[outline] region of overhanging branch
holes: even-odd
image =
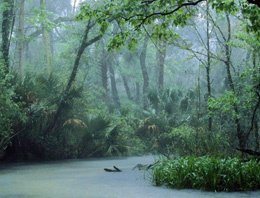
[[[129,17],[120,16],[126,21],[128,21],[134,18],[139,17],[139,19],[141,22],[137,26],[136,25],[137,29],[141,27],[145,22],[145,21],[154,16],[165,16],[170,15],[176,12],[180,9],[184,7],[193,6],[194,6],[203,1],[207,1],[205,0],[198,0],[194,2],[190,1],[186,2],[188,3],[184,3],[180,5],[179,5],[172,10],[167,12],[155,12],[151,14],[147,15],[141,14],[136,14]],[[151,0],[149,1],[143,1],[143,3],[147,4],[151,4],[157,0]]]

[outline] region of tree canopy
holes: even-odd
[[[179,26],[183,27],[198,8],[208,3],[218,11],[222,11],[234,14],[237,13],[241,13],[248,22],[247,26],[249,31],[253,31],[260,38],[260,31],[258,27],[260,26],[260,5],[258,1],[248,0],[238,0],[240,1],[230,0],[226,1],[220,0],[199,0],[195,1],[179,0],[138,0],[134,1],[128,0],[127,1],[121,0],[110,0],[108,1],[99,1],[85,4],[81,9],[81,11],[77,18],[79,19],[86,19],[95,18],[100,25],[102,30],[106,29],[108,25],[106,20],[115,20],[120,28],[120,33],[113,38],[110,47],[117,47],[127,42],[130,46],[130,49],[137,41],[136,36],[132,34],[143,30],[153,38],[157,39],[169,39],[175,36],[169,29],[168,31],[168,27]],[[153,27],[148,27],[151,23]],[[159,19],[163,18],[163,21]]]

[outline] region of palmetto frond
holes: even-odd
[[[63,125],[63,127],[67,126],[71,126],[75,128],[79,128],[82,129],[87,128],[87,126],[82,120],[74,118],[75,119],[68,119]]]

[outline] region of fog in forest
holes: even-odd
[[[8,183],[0,188],[0,197],[66,197],[60,190],[67,186],[56,186],[52,193],[45,194],[39,190],[21,190],[13,193],[14,178],[30,180],[31,175],[39,175],[41,182],[34,186],[51,183],[51,177],[44,180],[38,170],[44,170],[44,164],[54,170],[53,174],[62,179],[59,170],[65,173],[72,174],[78,182],[80,172],[73,172],[78,169],[93,172],[93,178],[86,179],[95,189],[105,175],[109,177],[108,183],[118,182],[118,178],[109,176],[118,174],[120,179],[135,178],[144,179],[131,197],[151,197],[149,193],[155,192],[164,197],[177,196],[192,197],[219,197],[227,194],[201,194],[197,191],[185,191],[179,195],[175,189],[192,189],[216,192],[221,191],[251,191],[259,190],[260,182],[260,139],[259,135],[260,113],[260,5],[258,1],[242,0],[217,1],[213,0],[137,0],[133,1],[115,0],[2,0],[0,4],[1,37],[0,42],[0,184]],[[91,192],[91,197],[120,197],[124,191],[112,185],[115,189],[108,195]],[[233,194],[237,197],[258,197],[259,191],[254,193]],[[134,182],[129,180],[122,188],[132,189]],[[79,188],[74,196],[83,197],[84,189]],[[61,170],[56,167],[52,162],[61,163]],[[92,164],[103,164],[97,169],[93,169]],[[162,187],[161,191],[156,191],[153,185]],[[75,160],[73,165],[68,169],[71,160]],[[12,170],[17,168],[18,173],[14,174]],[[18,176],[24,172],[24,178]],[[33,170],[29,173],[32,162]],[[144,174],[150,177],[141,178]],[[52,186],[58,182],[52,181]]]

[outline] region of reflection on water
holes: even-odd
[[[247,198],[260,198],[260,192],[236,193],[218,193],[204,192],[192,190],[174,190],[161,187],[152,186],[149,180],[149,174],[142,171],[131,169],[137,164],[149,164],[154,162],[155,158],[152,156],[147,156],[143,157],[134,157],[118,159],[104,159],[68,161],[39,164],[29,164],[6,166],[0,167],[0,198],[156,198],[160,197],[165,198]],[[105,168],[113,168],[114,165],[122,169],[124,172],[116,173],[109,173],[102,170]]]

